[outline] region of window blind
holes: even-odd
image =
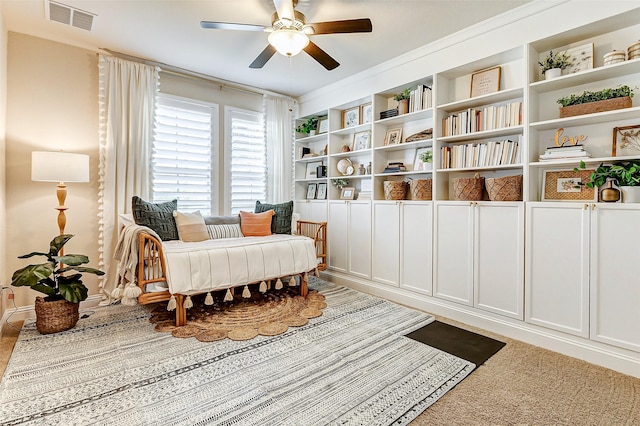
[[[200,210],[203,215],[209,215],[214,207],[212,193],[212,138],[215,120],[217,120],[217,106],[208,104],[182,100],[159,94],[156,109],[156,122],[152,156],[152,194],[154,202],[159,202],[178,199],[178,206],[181,211],[191,211]]]

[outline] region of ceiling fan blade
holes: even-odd
[[[263,31],[267,28],[259,25],[247,24],[231,23],[221,22],[205,21],[201,21],[200,24],[202,28],[207,29],[217,29],[232,30],[255,31]]]
[[[303,50],[328,70],[332,70],[338,67],[340,64],[334,59],[314,43],[310,41],[309,43]]]
[[[271,57],[276,53],[276,49],[271,45],[269,44],[258,56],[250,65],[250,68],[262,68]]]
[[[312,23],[307,25],[308,27],[312,27],[314,35],[324,34],[345,33],[372,32],[372,24],[370,18],[364,18],[360,19],[346,20]]]
[[[293,21],[295,16],[294,11],[294,6],[292,0],[274,0],[274,5],[276,9],[277,14],[280,20],[286,19],[292,21]]]

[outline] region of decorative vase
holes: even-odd
[[[36,325],[37,330],[42,334],[47,334],[61,332],[73,328],[79,319],[79,303],[75,303],[69,302],[65,299],[52,301],[47,301],[42,297],[38,296],[35,301]]]
[[[400,115],[408,113],[409,107],[409,100],[407,99],[402,99],[404,100],[400,100],[398,106],[398,114]]]
[[[432,162],[423,162],[422,165],[422,170],[425,171],[431,171],[433,166]]]
[[[315,130],[310,130],[309,132],[309,136],[313,136],[316,135],[316,130],[314,129]]]
[[[620,189],[622,197],[622,203],[640,203],[640,186],[620,186]]]
[[[561,76],[561,74],[562,70],[559,68],[553,68],[545,71],[544,76],[545,74],[545,79],[548,80],[556,78]]]
[[[616,202],[620,200],[620,190],[614,187],[612,180],[608,180],[605,185],[607,185],[600,191],[600,198],[602,202]]]

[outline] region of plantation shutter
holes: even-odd
[[[227,123],[230,123],[230,200],[230,207],[231,213],[236,214],[241,210],[248,211],[253,211],[257,200],[264,202],[266,197],[266,146],[262,114],[254,112],[234,109],[227,109]]]
[[[213,105],[182,100],[160,95],[156,106],[156,125],[152,156],[152,194],[154,202],[168,201],[178,198],[178,210],[190,212],[198,210],[204,215],[210,215],[213,208],[212,185],[212,139],[214,122],[217,117],[217,106]]]

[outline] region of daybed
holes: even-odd
[[[242,297],[250,297],[249,284],[263,293],[273,285],[277,290],[284,285],[299,286],[301,295],[307,297],[307,273],[326,269],[326,222],[294,221],[282,221],[281,205],[268,205],[257,202],[256,214],[242,212],[234,216],[216,217],[174,212],[175,218],[160,214],[162,220],[175,220],[180,239],[170,238],[162,224],[135,219],[138,224],[128,224],[122,228],[115,257],[119,262],[119,279],[113,297],[129,304],[144,304],[167,301],[169,310],[176,309],[176,326],[186,325],[186,310],[192,306],[191,295],[208,293],[204,303],[212,303],[211,291],[226,290],[225,301],[232,300],[234,287],[243,287]],[[202,230],[204,225],[209,238],[203,239]],[[290,217],[294,206],[291,201],[289,212],[284,213]],[[135,203],[142,200],[134,198],[134,218],[136,212]],[[268,219],[268,231],[264,230],[264,222]],[[263,225],[255,224],[258,216]],[[141,201],[146,206],[159,206]],[[289,234],[283,227],[289,225]],[[277,213],[268,207],[275,207]],[[167,210],[175,207],[166,206]]]

